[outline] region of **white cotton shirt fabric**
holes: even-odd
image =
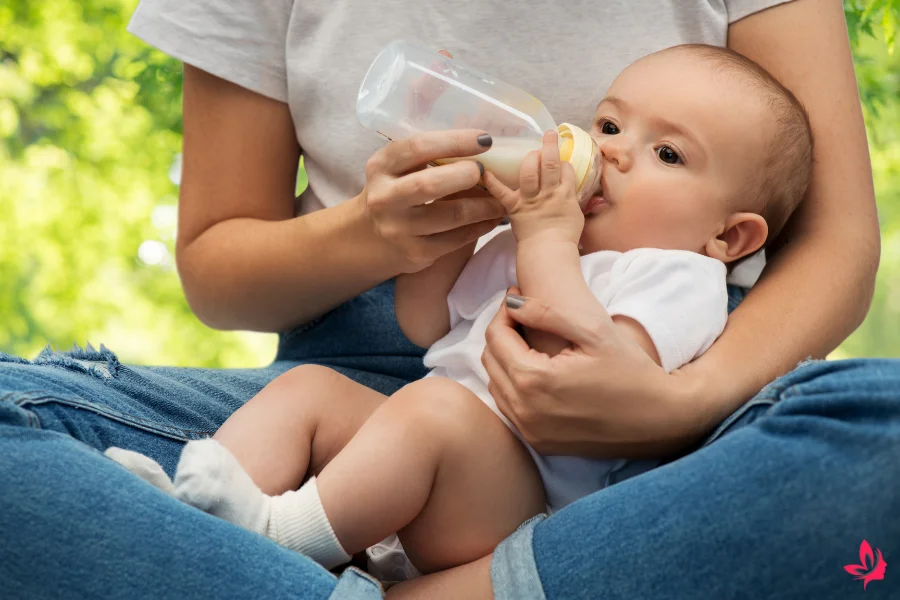
[[[789,0],[622,0],[549,2],[533,0],[510,2],[467,0],[373,2],[369,0],[189,0],[141,0],[128,30],[167,54],[245,88],[289,105],[310,185],[297,200],[298,215],[336,205],[360,193],[365,184],[365,162],[383,143],[381,137],[360,127],[355,116],[356,93],[370,63],[381,48],[394,39],[412,39],[436,50],[445,48],[467,64],[533,94],[545,104],[557,123],[570,122],[588,129],[596,107],[615,77],[633,61],[659,50],[684,43],[726,44],[729,24]],[[765,259],[744,262],[732,283],[749,288],[759,276]]]

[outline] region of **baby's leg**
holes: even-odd
[[[297,489],[308,471],[317,472],[342,448],[385,397],[324,367],[305,366],[294,369],[276,379],[228,419],[212,439],[189,442],[184,449],[175,475],[174,496],[202,510],[256,532],[278,539],[271,527],[272,496]]]
[[[213,437],[229,450],[263,492],[274,495],[297,489],[307,475],[317,473],[341,450],[378,406],[386,400],[385,396],[355,382],[331,369],[315,365],[304,365],[290,370],[274,380],[230,417]]]
[[[444,378],[429,378],[407,386],[377,409],[343,450],[320,473],[317,484],[322,506],[340,543],[351,554],[372,545],[396,530],[412,562],[425,573],[472,561],[487,554],[522,522],[545,509],[541,480],[527,450],[495,414],[467,388]]]

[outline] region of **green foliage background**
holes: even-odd
[[[227,367],[263,365],[273,357],[274,335],[214,332],[196,321],[183,297],[173,262],[177,188],[176,165],[181,142],[180,100],[181,65],[126,33],[125,26],[138,0],[1,0],[0,5],[0,351],[31,357],[49,342],[58,347],[100,341],[117,352],[122,360],[135,363]],[[868,127],[883,236],[883,255],[875,300],[866,323],[835,353],[842,356],[900,356],[900,53],[892,52],[900,17],[900,0],[845,1],[845,5]]]

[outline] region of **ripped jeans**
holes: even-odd
[[[184,441],[211,435],[230,414],[279,374],[301,363],[325,364],[387,395],[425,374],[421,350],[404,338],[393,317],[393,286],[388,282],[281,338],[277,360],[265,369],[225,370],[134,367],[120,364],[113,353],[101,347],[64,353],[44,352],[32,362],[0,354],[0,598],[276,598],[380,598],[380,586],[353,568],[338,577],[271,541],[173,500],[104,457],[100,451],[114,445],[146,453],[172,473]],[[900,551],[900,361],[849,361],[810,364],[775,382],[726,421],[703,448],[679,460],[586,497],[548,519],[531,521],[498,547],[491,566],[495,597],[520,599],[607,598],[849,598],[862,594],[862,585],[841,567],[858,561],[862,538],[881,550],[887,563]],[[889,565],[885,580],[869,582],[864,598],[897,597],[900,577],[892,577]]]

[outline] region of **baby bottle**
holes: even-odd
[[[579,203],[583,206],[599,187],[601,156],[596,144],[587,132],[571,124],[557,125],[544,105],[535,97],[515,87],[462,64],[455,60],[407,41],[394,41],[384,48],[373,61],[360,87],[357,102],[357,118],[362,125],[390,140],[407,137],[418,132],[467,128],[482,129],[491,134],[494,142],[488,151],[475,157],[441,159],[440,164],[462,160],[478,160],[508,186],[517,190],[521,162],[530,151],[541,149],[543,133],[549,129],[558,130],[561,160],[571,163],[577,176]]]

